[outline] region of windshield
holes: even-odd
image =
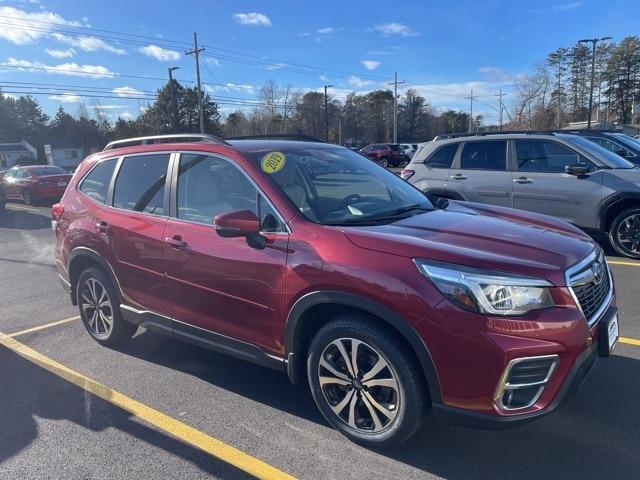
[[[424,194],[394,174],[363,156],[348,149],[339,147],[332,148],[303,145],[289,148],[282,148],[275,152],[269,149],[246,153],[284,193],[306,218],[317,223],[332,225],[372,224],[396,220],[434,208]]]
[[[615,136],[617,140],[630,147],[636,149],[640,148],[640,139],[635,138],[623,133],[614,133],[613,135]]]
[[[402,149],[403,148],[399,145],[390,145],[389,147],[391,151],[401,151]]]
[[[570,134],[562,134],[562,138],[588,151],[607,167],[618,169],[628,169],[635,168],[634,164],[626,160],[614,153],[606,149],[586,138]]]
[[[56,175],[67,174],[68,172],[61,168],[56,166],[45,166],[47,167],[31,168],[31,173],[37,176],[47,176]]]

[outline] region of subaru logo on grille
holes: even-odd
[[[604,269],[603,264],[599,262],[595,262],[592,267],[593,280],[596,285],[598,285],[602,282],[604,275]]]

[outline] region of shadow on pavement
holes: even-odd
[[[583,386],[553,413],[533,423],[501,431],[476,430],[427,422],[423,429],[407,444],[392,450],[366,453],[383,455],[434,475],[450,479],[485,478],[531,479],[550,478],[574,478],[587,479],[620,478],[637,479],[640,468],[640,382],[640,361],[617,355],[609,359],[601,359]],[[255,366],[149,332],[141,332],[121,352],[195,376],[212,384],[285,412],[319,423],[325,424],[304,384],[296,387],[289,384],[285,375]]]
[[[34,230],[47,228],[51,228],[51,219],[46,215],[28,211],[8,208],[3,209],[5,210],[0,210],[0,228],[5,228],[25,230]]]
[[[0,379],[4,393],[0,395],[0,472],[6,461],[39,440],[39,419],[50,419],[69,422],[93,432],[106,432],[116,430],[154,447],[162,449],[181,460],[194,464],[204,472],[217,478],[253,478],[241,471],[134,419],[131,414],[85,391],[26,360],[9,350],[0,347]],[[65,450],[67,455],[82,456],[87,444],[81,443],[84,438],[82,434],[55,439],[56,452],[52,459],[42,458],[32,459],[34,471],[40,470],[53,478],[63,478],[62,472],[66,471],[67,465],[56,465],[54,459],[60,457],[60,449]],[[93,449],[85,459],[80,458],[85,473],[93,470],[91,466]],[[135,443],[115,447],[119,449],[126,448],[134,451],[124,455],[135,461]],[[97,443],[107,449],[113,444],[106,439]],[[119,452],[104,451],[104,455],[118,458]],[[180,472],[179,465],[173,472]],[[47,436],[55,435],[54,431]]]

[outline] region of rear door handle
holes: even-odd
[[[177,250],[181,250],[187,246],[187,242],[183,241],[181,236],[179,235],[174,235],[173,237],[169,237],[165,238],[165,242],[170,245],[173,249]]]
[[[530,184],[534,182],[534,180],[530,178],[526,177],[520,177],[513,180],[515,183],[524,184]]]
[[[107,232],[109,228],[109,224],[107,222],[103,221],[99,221],[96,223],[96,227],[98,231],[102,233],[106,233]]]
[[[460,174],[457,174],[450,177],[450,178],[454,180],[465,180],[468,178],[464,175]]]

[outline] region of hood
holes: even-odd
[[[453,202],[444,210],[435,210],[401,220],[388,225],[365,227],[344,227],[343,230],[352,243],[362,248],[413,258],[417,257],[490,270],[544,278],[557,285],[565,285],[564,271],[586,257],[596,246],[591,239],[575,227],[550,217],[506,208]]]

